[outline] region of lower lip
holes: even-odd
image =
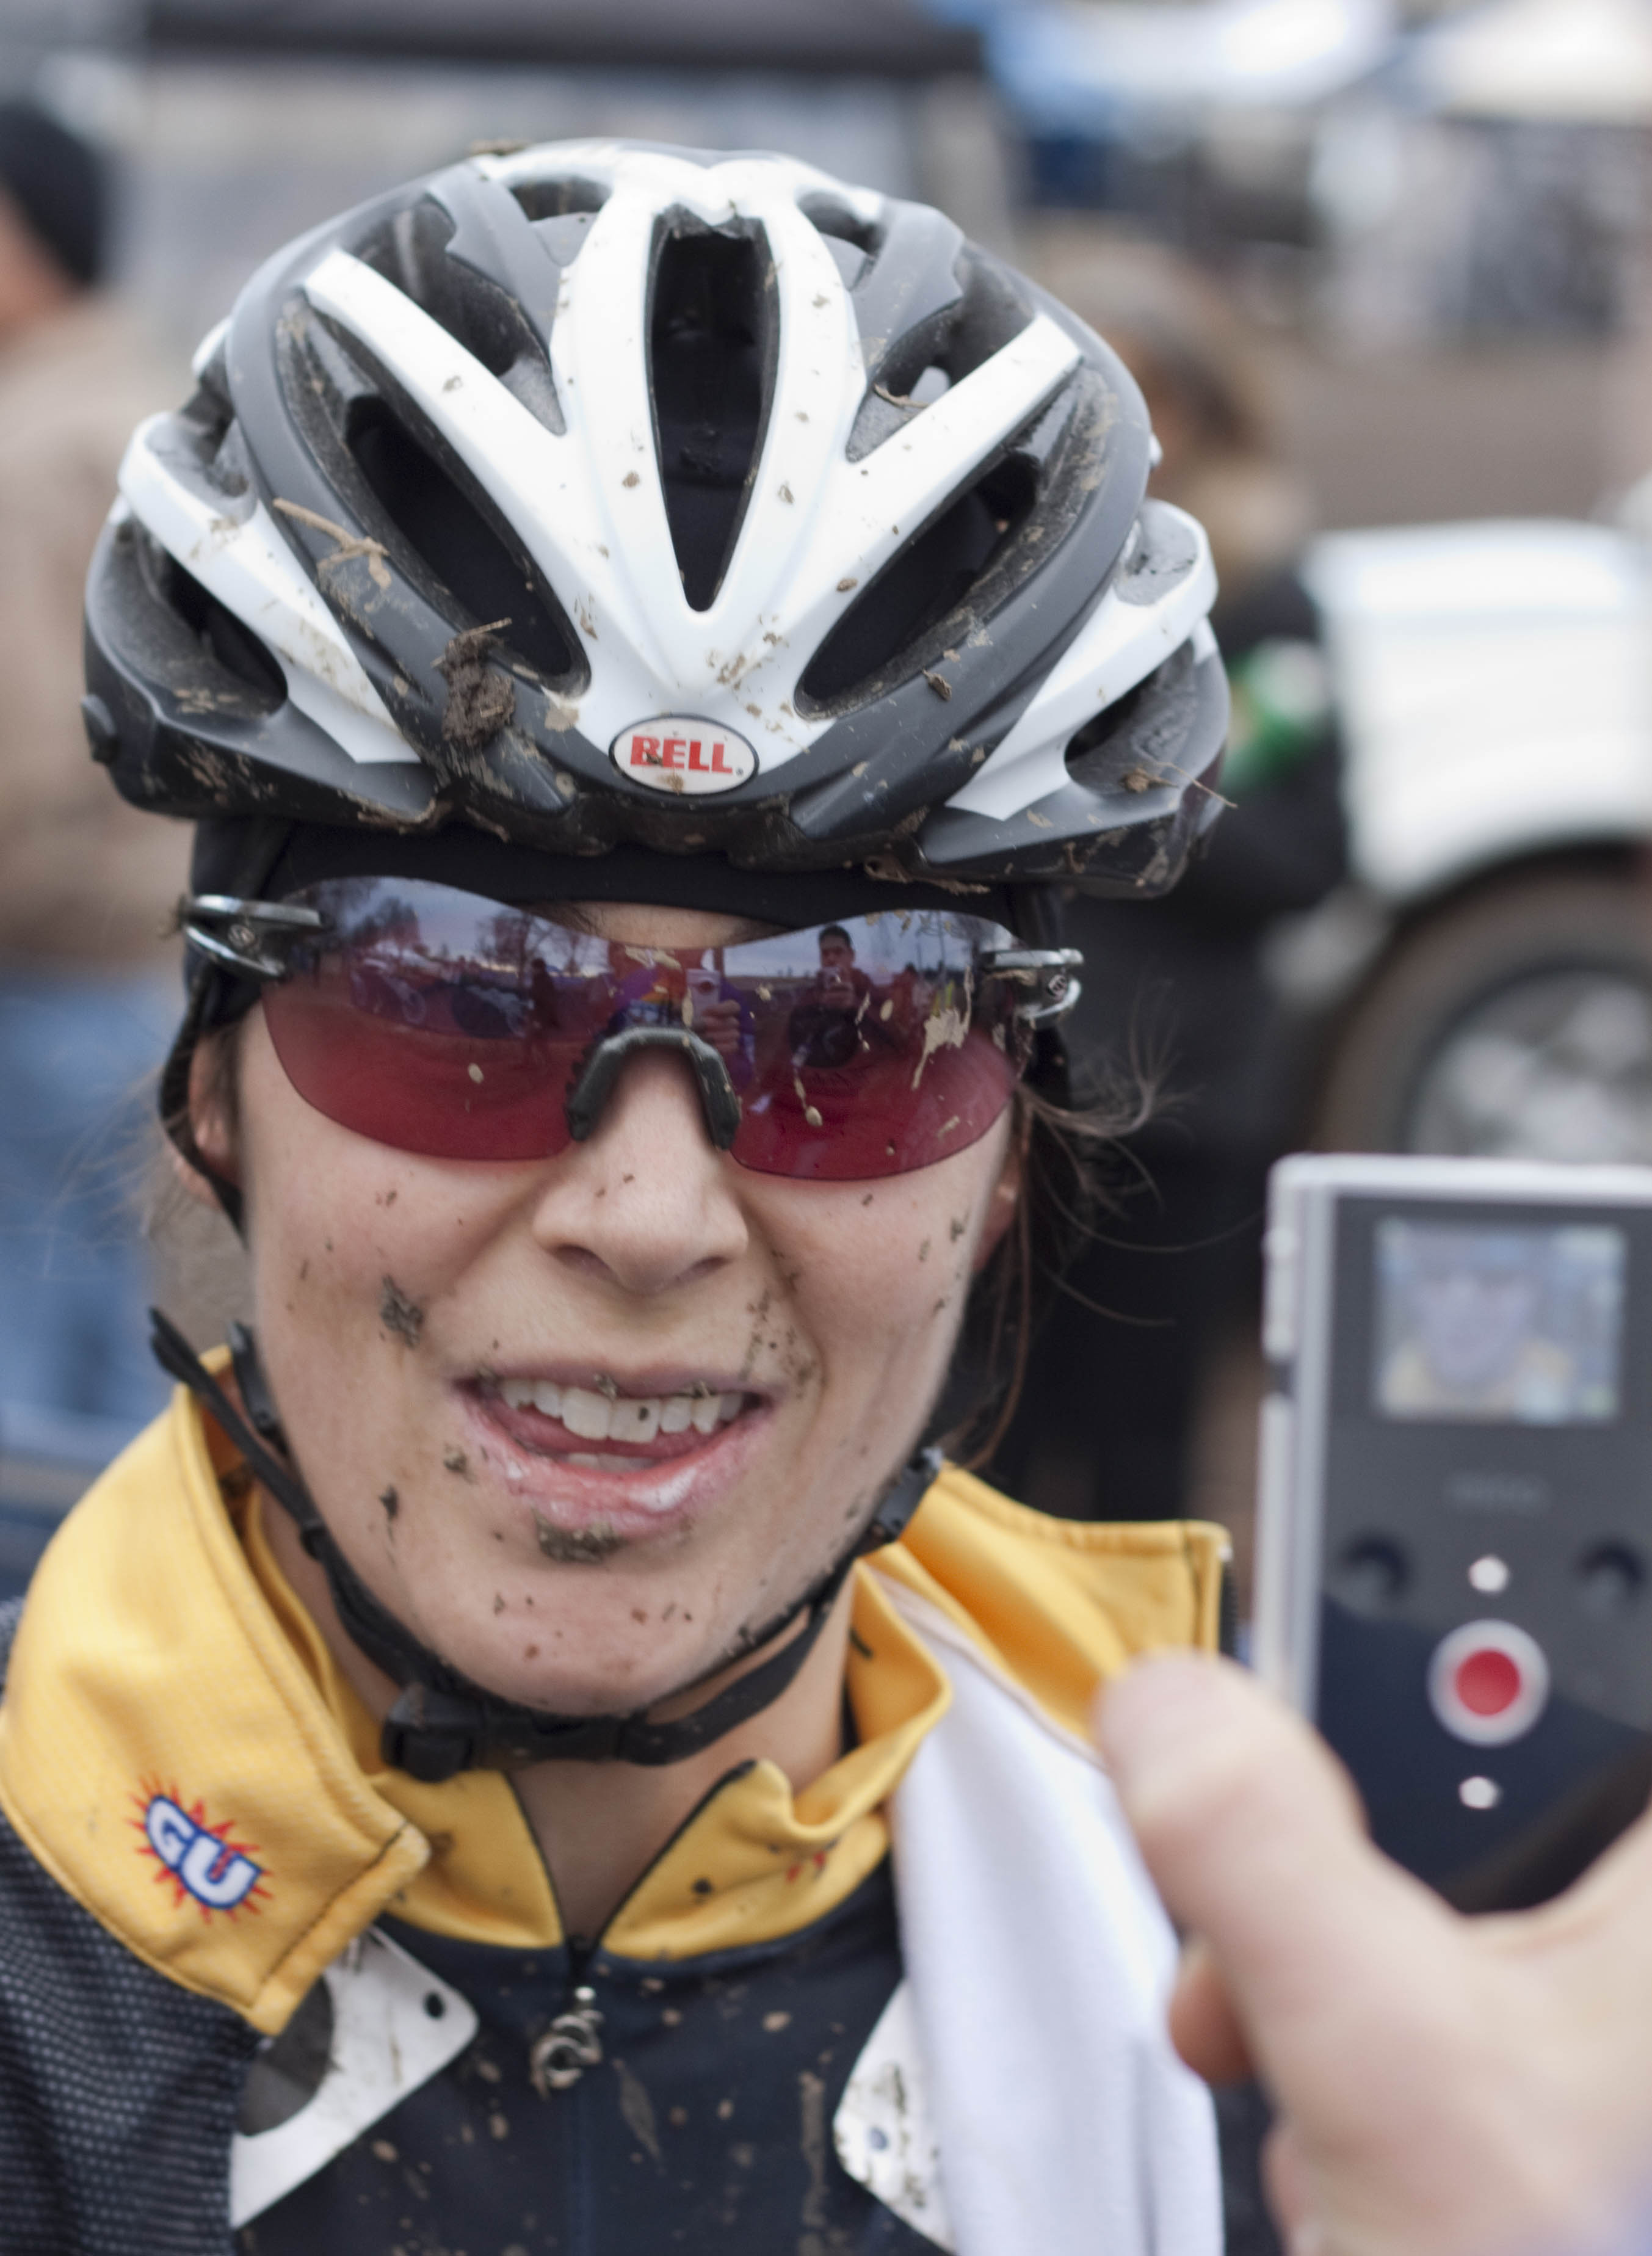
[[[636,1444],[624,1451],[628,1463],[600,1469],[570,1463],[573,1455],[620,1455],[619,1447],[570,1438],[568,1452],[550,1451],[528,1442],[517,1428],[522,1414],[511,1412],[497,1396],[460,1389],[470,1422],[482,1436],[484,1456],[499,1472],[507,1492],[557,1529],[584,1533],[602,1526],[627,1542],[677,1533],[714,1505],[744,1474],[770,1421],[770,1406],[757,1403],[685,1449],[674,1445],[670,1454],[636,1454]]]

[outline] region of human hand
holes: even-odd
[[[1170,1653],[1140,1664],[1108,1690],[1098,1710],[1098,1731],[1125,1809],[1173,1918],[1194,1934],[1170,2008],[1171,2035],[1189,2065],[1214,2083],[1259,2072],[1280,2113],[1265,2161],[1270,2196],[1293,2256],[1627,2256],[1652,2211],[1652,1823],[1644,1818],[1567,1894],[1533,1912],[1466,1920],[1368,1845],[1352,1787],[1330,1752],[1296,1716],[1233,1664]]]
[[[735,1057],[740,1048],[741,1036],[740,1005],[737,1000],[728,998],[708,1002],[696,1002],[692,1029],[725,1059]]]

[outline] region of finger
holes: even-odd
[[[1185,1951],[1168,2013],[1172,2042],[1186,2064],[1212,2085],[1243,2083],[1254,2073],[1249,2049],[1220,1972],[1205,1942],[1196,1939]]]
[[[1275,2123],[1264,2140],[1261,2159],[1261,2175],[1268,2205],[1290,2256],[1312,2256],[1321,2238],[1310,2222],[1308,2175],[1289,2124]]]
[[[1365,1840],[1353,1790],[1336,1760],[1305,1725],[1237,1667],[1189,1655],[1168,1653],[1138,1664],[1113,1687],[1101,1707],[1098,1729],[1122,1801],[1155,1879],[1177,1920],[1207,1938],[1255,2056],[1274,2083],[1311,2081],[1331,2066],[1331,2054],[1367,2041],[1391,2052],[1401,2041],[1399,2001],[1426,1999],[1431,1980],[1449,1986],[1460,1981],[1460,1923],[1418,1884],[1378,1855]],[[1339,1998],[1336,2034],[1326,2030],[1325,1998]]]
[[[1652,1968],[1652,1925],[1645,1913],[1652,1894],[1652,1810],[1641,1815],[1565,1893],[1532,1914],[1510,1916],[1482,1923],[1499,1945],[1523,1951],[1575,1944],[1585,1949],[1620,1954],[1620,1970],[1623,1980],[1644,1979]]]

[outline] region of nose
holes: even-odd
[[[626,1064],[643,1049],[669,1049],[683,1056],[692,1069],[710,1137],[720,1150],[730,1148],[741,1123],[740,1105],[721,1057],[709,1043],[685,1029],[637,1026],[603,1040],[595,1048],[566,1098],[566,1113],[574,1140],[588,1141]]]
[[[573,1145],[549,1167],[531,1225],[537,1242],[563,1266],[606,1279],[630,1295],[655,1296],[706,1275],[746,1251],[749,1234],[733,1168],[714,1145],[691,1060],[680,1051],[650,1047],[622,1059],[587,1139]]]

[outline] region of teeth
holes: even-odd
[[[684,1393],[649,1397],[632,1397],[574,1386],[563,1387],[547,1380],[507,1379],[498,1382],[498,1394],[506,1406],[517,1409],[532,1407],[546,1417],[558,1420],[577,1438],[597,1442],[611,1439],[633,1443],[650,1442],[657,1434],[678,1435],[692,1429],[706,1436],[739,1415],[745,1401],[743,1392]]]
[[[582,1439],[602,1441],[609,1437],[611,1404],[605,1396],[589,1390],[571,1386],[563,1391],[560,1417],[569,1432]]]
[[[634,1442],[645,1442],[652,1440],[659,1430],[664,1412],[660,1398],[622,1398],[610,1404],[609,1438]]]

